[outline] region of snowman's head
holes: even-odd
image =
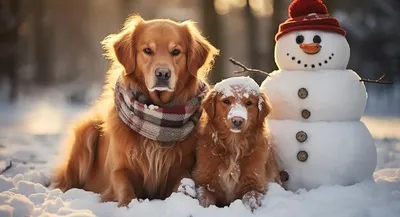
[[[350,48],[346,39],[343,35],[333,32],[313,30],[304,30],[302,31],[294,31],[281,36],[277,42],[275,48],[275,61],[280,69],[289,70],[309,70],[334,69],[346,69],[350,55]]]

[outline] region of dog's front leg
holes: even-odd
[[[248,177],[242,181],[243,183],[240,189],[239,196],[242,200],[242,201],[245,206],[246,207],[252,211],[253,211],[261,206],[261,201],[264,195],[265,190],[266,188],[259,180],[255,180],[254,177]]]
[[[110,185],[106,192],[102,195],[102,200],[103,202],[112,200],[118,202],[118,206],[124,206],[128,205],[131,201],[132,199],[136,198],[133,187],[128,177],[129,171],[128,169],[118,169],[111,172],[110,177]]]
[[[239,198],[242,198],[243,204],[252,211],[253,211],[261,206],[261,201],[267,189],[267,183],[264,164],[265,159],[262,155],[262,151],[248,158],[242,166],[242,175],[240,179],[241,184],[239,188],[238,195]]]

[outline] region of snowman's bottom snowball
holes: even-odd
[[[285,170],[289,175],[289,180],[284,183],[285,188],[292,190],[296,190],[301,188],[310,189],[316,188],[322,185],[351,185],[367,179],[371,179],[377,163],[377,153],[373,138],[364,124],[360,121],[342,122],[307,122],[284,120],[269,120],[270,131],[273,142],[277,150],[278,160],[278,164],[281,170]],[[306,151],[308,155],[307,161],[303,162],[299,161],[297,157],[299,151]],[[296,134],[301,131],[307,133],[307,139],[302,143],[296,139]]]

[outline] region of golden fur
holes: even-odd
[[[126,205],[134,198],[164,199],[178,189],[181,179],[189,176],[194,165],[196,137],[193,132],[186,140],[167,144],[167,148],[161,147],[159,143],[145,138],[131,129],[120,120],[114,102],[114,86],[117,78],[121,75],[123,84],[133,86],[138,88],[157,105],[162,107],[166,103],[173,102],[184,104],[197,93],[199,81],[203,82],[207,72],[211,68],[214,58],[218,52],[200,33],[193,23],[189,21],[181,23],[162,19],[146,21],[139,16],[132,16],[126,22],[122,30],[117,34],[110,35],[102,42],[106,52],[106,56],[111,60],[112,64],[107,74],[106,84],[102,95],[91,111],[74,125],[73,135],[69,136],[66,149],[63,153],[66,158],[63,162],[55,171],[52,181],[53,186],[65,191],[71,188],[80,188],[101,194],[102,201],[117,201],[120,206]],[[155,69],[160,66],[168,68],[171,72],[170,86],[172,91],[165,91],[161,90],[149,91],[153,87],[155,78]],[[172,54],[175,49],[179,50],[178,55]],[[151,54],[145,49],[151,49]]]
[[[265,120],[271,109],[266,95],[261,92],[261,98],[251,95],[247,98],[241,94],[234,96],[225,97],[220,93],[211,91],[202,103],[204,111],[200,122],[198,125],[198,137],[197,158],[196,167],[193,173],[193,177],[198,188],[198,196],[201,205],[205,206],[214,205],[223,206],[228,205],[236,199],[241,199],[245,200],[248,195],[256,194],[261,195],[266,192],[267,188],[266,183],[270,180],[277,180],[278,176],[278,171],[274,156],[274,150],[269,142]],[[247,109],[248,117],[241,126],[240,132],[232,132],[232,120],[228,119],[227,116],[231,107],[239,104]],[[261,197],[255,197],[257,204],[261,203]],[[258,101],[262,99],[260,111],[258,107]]]

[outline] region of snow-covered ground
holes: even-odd
[[[392,117],[364,117],[363,121],[370,130],[375,139],[378,152],[378,164],[374,177],[376,182],[368,181],[347,187],[339,186],[324,186],[314,190],[293,192],[286,191],[276,184],[270,182],[270,188],[263,200],[263,205],[254,214],[247,210],[239,200],[232,203],[230,207],[220,208],[215,207],[201,208],[196,200],[179,193],[174,194],[164,201],[133,200],[128,207],[118,208],[115,202],[100,203],[98,194],[76,189],[63,193],[59,190],[48,188],[51,169],[58,161],[58,148],[67,130],[67,126],[78,114],[87,108],[83,106],[72,106],[52,97],[51,100],[41,98],[24,100],[12,106],[0,104],[0,171],[9,167],[0,177],[0,216],[22,216],[100,216],[104,217],[121,216],[165,216],[169,217],[232,216],[272,216],[276,217],[285,216],[341,216],[358,217],[371,216],[400,217],[400,118]]]

